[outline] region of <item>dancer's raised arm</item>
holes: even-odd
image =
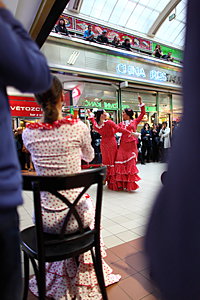
[[[145,109],[145,105],[142,101],[142,100],[141,96],[138,96],[138,100],[139,104],[138,106],[141,108],[141,112],[138,118],[135,119],[136,124],[138,125],[142,120],[146,112]]]

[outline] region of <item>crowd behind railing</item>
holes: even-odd
[[[92,25],[88,25],[88,29],[84,31],[84,35],[77,35],[76,33],[76,37],[79,38],[83,39],[86,41],[95,43],[100,44],[102,44],[125,50],[131,52],[140,52],[143,54],[153,55],[156,58],[167,61],[172,62],[177,62],[181,63],[182,62],[178,59],[172,56],[172,52],[169,52],[164,54],[159,44],[157,45],[156,46],[153,52],[149,50],[145,49],[139,49],[132,46],[129,38],[125,38],[122,42],[117,36],[114,36],[113,40],[111,41],[108,39],[107,34],[107,30],[103,30],[101,34],[100,34],[96,37],[93,31],[92,30]],[[66,26],[64,18],[60,18],[57,24],[54,28],[54,30],[56,33],[64,35],[69,37],[73,37],[74,33],[69,32]]]

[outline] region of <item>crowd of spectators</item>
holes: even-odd
[[[116,47],[116,48],[120,48],[132,52],[137,51],[137,49],[135,49],[131,46],[131,42],[129,38],[125,38],[123,42],[121,42],[117,36],[114,36],[113,40],[110,42],[107,36],[107,30],[103,30],[101,34],[99,34],[96,38],[94,33],[92,30],[92,25],[88,25],[88,29],[84,31],[83,37],[86,41],[98,43]],[[175,60],[172,56],[172,52],[168,52],[167,54],[163,54],[162,50],[160,45],[156,45],[156,46],[153,52],[153,56],[157,58],[172,62]],[[65,21],[64,18],[60,18],[57,25],[55,27],[55,32],[58,33],[68,36],[70,36],[70,35],[66,27]]]
[[[30,171],[34,170],[34,167],[31,160],[31,156],[29,151],[28,151],[24,145],[22,137],[23,129],[25,128],[19,127],[18,128],[13,130],[14,137],[15,141],[16,148],[19,161],[21,169],[22,170],[26,170]]]
[[[148,123],[147,124],[146,122],[141,130],[141,137],[139,146],[140,158],[141,164],[149,163],[150,161],[157,162],[166,162],[168,159],[168,154],[171,144],[170,128],[168,126],[167,122],[163,122],[162,124],[153,124],[152,129]]]

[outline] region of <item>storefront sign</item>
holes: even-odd
[[[103,52],[101,49],[91,48],[78,48],[79,56],[73,66],[66,65],[66,61],[73,51],[77,51],[77,49],[74,45],[56,44],[54,40],[49,40],[44,45],[42,49],[47,58],[49,63],[50,67],[58,69],[59,66],[70,73],[89,75],[114,79],[126,81],[135,81],[140,82],[143,84],[153,84],[173,88],[171,87],[180,88],[181,86],[181,77],[182,67],[171,65],[167,62],[160,62],[149,57],[142,57],[132,53],[128,53],[126,57]],[[50,53],[54,53],[53,57]]]
[[[166,82],[173,83],[179,85],[181,85],[181,76],[175,71],[167,70],[166,72],[161,69],[160,67],[153,69],[148,66],[146,68],[144,67],[139,67],[137,63],[133,64],[127,64],[121,63],[116,65],[116,72],[121,75],[127,75],[136,78],[144,78],[148,80],[159,82]]]
[[[157,107],[153,106],[145,106],[146,113],[147,112],[156,112],[157,111]]]
[[[10,100],[10,107],[11,115],[14,117],[41,117],[42,115],[42,110],[40,106],[35,102],[21,101]]]
[[[86,107],[93,107],[98,109],[113,110],[118,110],[118,104],[116,103],[111,103],[104,101],[99,102],[93,101],[85,100],[84,105]],[[122,105],[122,109],[129,108],[131,107],[128,105]]]

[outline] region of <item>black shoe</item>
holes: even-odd
[[[145,165],[145,162],[141,162],[141,164]]]

